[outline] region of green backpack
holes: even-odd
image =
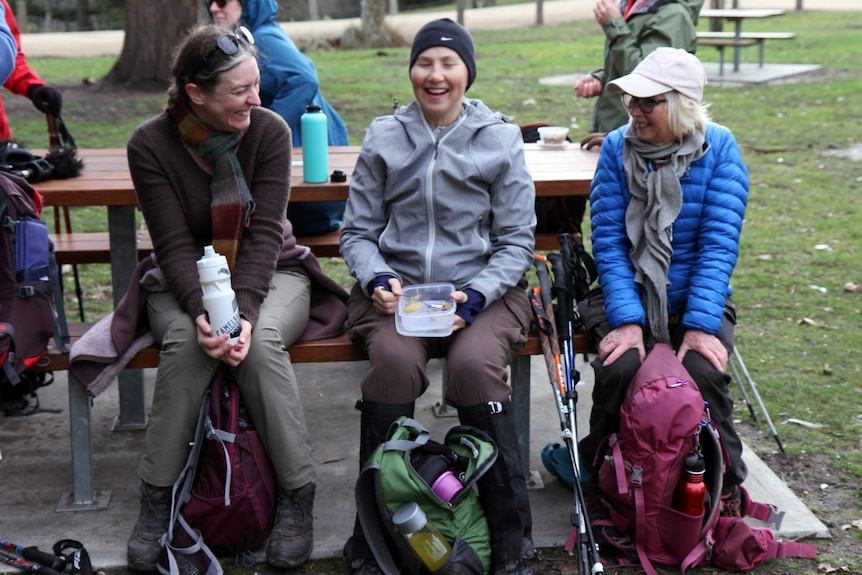
[[[405,538],[393,524],[392,515],[402,506],[411,502],[417,503],[429,521],[453,547],[447,563],[433,572],[449,575],[477,575],[489,572],[491,557],[490,533],[480,502],[476,482],[497,460],[497,446],[485,433],[473,427],[461,425],[448,430],[443,444],[432,440],[429,431],[415,420],[402,416],[392,424],[386,441],[377,447],[364,466],[357,481],[355,493],[358,516],[368,543],[384,573],[401,573],[422,574],[430,572],[413,553]],[[440,498],[426,480],[430,468],[436,468],[431,474],[435,477],[440,475],[440,467],[443,462],[464,487],[447,502],[452,492]]]

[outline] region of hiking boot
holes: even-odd
[[[342,554],[348,564],[348,568],[350,575],[383,575],[383,572],[377,563],[375,559],[369,558],[351,558],[352,538],[348,540],[343,549]]]
[[[141,510],[127,545],[127,562],[130,570],[148,572],[156,570],[156,565],[162,549],[159,541],[162,535],[166,533],[170,519],[171,505],[171,487],[157,487],[142,481],[141,490]]]
[[[313,537],[313,515],[312,511],[315,493],[315,484],[311,482],[302,487],[294,490],[279,490],[278,507],[274,526],[270,535],[266,556],[266,561],[269,566],[280,568],[293,568],[299,566],[309,558],[312,551]]]
[[[744,518],[748,506],[749,498],[747,491],[742,487],[737,485],[732,487],[731,491],[727,493],[723,493],[721,497],[722,506],[720,516]]]

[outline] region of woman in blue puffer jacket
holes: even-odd
[[[590,195],[593,248],[602,290],[578,305],[599,355],[593,363],[596,376],[589,435],[578,445],[584,461],[592,461],[600,440],[619,427],[619,408],[631,380],[653,342],[669,342],[702,391],[731,458],[723,485],[727,508],[746,504],[739,486],[748,474],[741,458],[742,444],[732,424],[733,399],[728,391],[729,377],[724,370],[733,347],[735,312],[731,302],[730,279],[738,258],[739,240],[748,194],[748,172],[731,131],[711,121],[701,101],[706,78],[701,61],[684,50],[658,47],[629,74],[609,83],[609,91],[620,92],[632,118],[629,124],[610,133],[604,141]]]

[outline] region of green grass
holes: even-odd
[[[757,23],[763,31],[795,31],[797,40],[768,42],[766,50],[767,63],[819,63],[823,70],[802,81],[738,87],[707,86],[706,95],[714,118],[734,130],[751,174],[751,190],[738,267],[733,279],[739,311],[738,343],[789,454],[822,453],[841,477],[862,479],[862,350],[862,294],[843,292],[845,282],[861,283],[862,163],[823,153],[859,146],[862,109],[856,102],[862,92],[862,60],[857,49],[862,28],[862,13],[813,13],[791,14]],[[538,121],[573,126],[575,139],[586,133],[593,102],[576,99],[570,85],[546,86],[537,82],[543,76],[589,71],[601,63],[602,39],[593,21],[474,35],[478,49],[478,79],[469,94],[510,115],[518,125]],[[312,53],[325,94],[349,124],[351,144],[361,144],[364,129],[373,117],[391,112],[393,97],[406,104],[413,98],[406,70],[409,48]],[[119,123],[94,116],[70,126],[81,147],[123,147],[132,127],[158,109],[163,97],[156,95],[138,104],[141,117]],[[69,84],[104,74],[114,62],[111,58],[63,59],[31,59],[49,83]],[[18,138],[40,142],[44,137],[44,121],[24,118],[11,121]],[[104,226],[104,217],[97,211],[82,211],[81,228]],[[783,422],[792,417],[823,425],[818,430]],[[704,61],[718,62],[717,51],[706,47],[699,54]],[[347,283],[343,268],[328,261],[328,271]],[[757,62],[757,50],[743,49],[743,62]],[[105,271],[95,284],[108,285]]]

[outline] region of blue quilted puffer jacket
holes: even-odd
[[[682,323],[684,327],[714,334],[720,329],[726,297],[732,294],[730,279],[738,258],[739,242],[749,188],[748,170],[743,162],[734,135],[725,127],[711,122],[706,131],[707,154],[691,165],[681,179],[683,201],[680,213],[671,229],[673,254],[668,275],[668,314],[683,312]],[[645,326],[645,312],[640,299],[639,288],[634,282],[634,269],[629,258],[631,246],[625,231],[625,212],[631,197],[622,162],[623,136],[628,126],[624,126],[608,134],[601,147],[598,165],[591,187],[590,199],[592,226],[592,245],[604,295],[606,312],[611,330],[630,323]]]

